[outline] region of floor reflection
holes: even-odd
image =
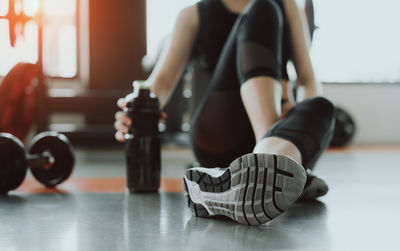
[[[211,219],[194,217],[186,206],[183,193],[156,193],[154,194],[86,194],[73,195],[65,194],[41,194],[5,197],[0,199],[0,221],[3,229],[8,231],[0,236],[0,246],[6,250],[175,250],[272,250],[292,250],[296,249],[328,250],[331,245],[330,237],[326,222],[329,214],[325,204],[321,202],[297,203],[282,215],[274,220],[259,227],[242,225],[230,220],[219,218]]]
[[[74,238],[69,238],[76,231],[76,197],[68,194],[37,194],[25,196],[13,195],[0,198],[0,213],[1,231],[0,244],[1,250],[68,250],[73,243]]]
[[[186,223],[184,235],[185,239],[184,246],[189,249],[190,248],[197,250],[212,250],[220,247],[226,250],[243,250],[288,249],[302,249],[317,248],[320,250],[326,250],[330,243],[328,231],[325,223],[327,215],[327,210],[325,204],[318,201],[306,203],[297,203],[282,215],[274,220],[259,227],[241,225],[229,220],[220,218],[212,219],[193,217]]]

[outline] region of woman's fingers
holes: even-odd
[[[129,128],[132,124],[132,120],[127,116],[126,112],[122,111],[118,111],[115,115],[115,119],[114,126],[117,131],[115,133],[115,139],[120,142],[124,142],[125,140],[125,134],[129,133]],[[127,103],[127,99],[125,98],[119,98],[117,102],[118,107],[122,109],[122,110],[126,109]]]
[[[118,99],[117,103],[118,107],[122,108],[120,109],[125,109],[127,105],[128,101],[129,101],[133,100],[135,96],[134,93],[130,93],[123,98]]]
[[[115,120],[114,125],[115,129],[119,131],[124,134],[129,132],[129,128],[132,123],[132,122],[130,118],[126,116],[126,113],[120,111],[115,114]]]
[[[281,118],[284,118],[286,115],[295,105],[289,102],[285,103],[282,106],[281,112],[282,110]]]
[[[117,131],[115,134],[115,139],[120,142],[124,142],[125,140],[125,136],[121,131]]]
[[[120,142],[124,142],[125,140],[125,134],[129,132],[129,128],[132,123],[131,119],[128,117],[127,117],[125,112],[120,111],[115,114],[115,119],[114,126],[117,131],[115,134],[115,138]]]
[[[120,111],[115,114],[115,120],[118,121],[119,121],[126,126],[130,126],[132,124],[132,120],[129,118],[125,112]]]
[[[126,112],[123,111],[119,111],[115,113],[115,117],[114,128],[118,131],[116,131],[114,136],[116,140],[120,142],[124,142],[125,140],[125,136],[129,131],[129,129],[132,124],[132,120],[128,117]],[[126,98],[119,98],[117,102],[118,107],[119,107],[124,110],[126,108],[127,104]],[[167,114],[165,112],[161,112],[160,115],[160,120],[164,120],[167,118]]]
[[[167,118],[167,114],[165,112],[161,112],[160,115],[160,120],[162,121],[166,119]]]
[[[130,132],[129,131],[129,127],[125,125],[119,121],[118,120],[114,122],[114,128],[119,131],[120,131],[125,134],[126,133]]]
[[[127,102],[125,98],[121,98],[119,99],[118,99],[117,103],[118,107],[121,107],[119,108],[124,109],[126,107],[127,103]]]

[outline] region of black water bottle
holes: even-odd
[[[130,131],[126,136],[126,153],[127,175],[127,186],[130,193],[139,192],[154,192],[158,191],[160,184],[160,175],[161,155],[160,136],[158,128],[158,124],[160,116],[159,102],[155,95],[151,93],[150,88],[135,80],[133,97],[128,100],[127,107],[128,116],[132,119],[132,124],[130,127]]]

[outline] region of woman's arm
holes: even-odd
[[[196,5],[192,5],[182,10],[179,14],[171,38],[170,43],[163,52],[154,69],[150,76],[146,81],[151,87],[151,91],[156,94],[160,101],[161,107],[165,106],[174,91],[176,85],[180,78],[189,58],[191,52],[192,46],[197,34],[199,22],[199,19]]]
[[[164,107],[170,98],[179,79],[186,65],[191,52],[192,45],[197,33],[199,20],[198,19],[197,6],[193,5],[182,10],[178,16],[173,32],[171,41],[157,63],[155,68],[148,79],[146,81],[151,87],[151,91],[155,93],[159,99],[161,107]],[[124,111],[118,111],[115,115],[115,121],[114,126],[117,131],[115,134],[116,139],[121,142],[125,141],[125,134],[128,133],[132,121]],[[126,105],[126,101],[123,97],[117,101],[119,107],[123,110]],[[166,115],[163,112],[160,116],[161,119],[165,119]]]
[[[293,54],[294,59],[293,60],[297,75],[297,84],[298,90],[297,101],[301,100],[322,94],[322,84],[316,81],[309,54],[310,40],[309,28],[304,14],[298,7],[294,0],[283,0],[284,5],[287,18],[291,31]]]

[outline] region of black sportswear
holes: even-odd
[[[207,91],[201,104],[197,109],[193,117],[191,136],[192,144],[195,155],[200,164],[206,167],[227,166],[236,158],[253,151],[256,142],[250,122],[241,99],[240,90],[241,85],[248,79],[259,76],[266,76],[279,80],[287,77],[286,64],[291,56],[291,45],[289,30],[281,0],[253,0],[239,16],[226,9],[220,0],[202,0],[197,4],[200,18],[199,32],[194,47],[197,52],[197,56],[203,56],[209,67],[211,76]],[[266,137],[275,136],[289,140],[297,146],[302,154],[303,164],[306,168],[311,168],[320,155],[326,148],[331,137],[334,118],[334,109],[332,104],[326,99],[320,97],[307,100],[299,104],[282,120],[277,123],[267,132]]]

